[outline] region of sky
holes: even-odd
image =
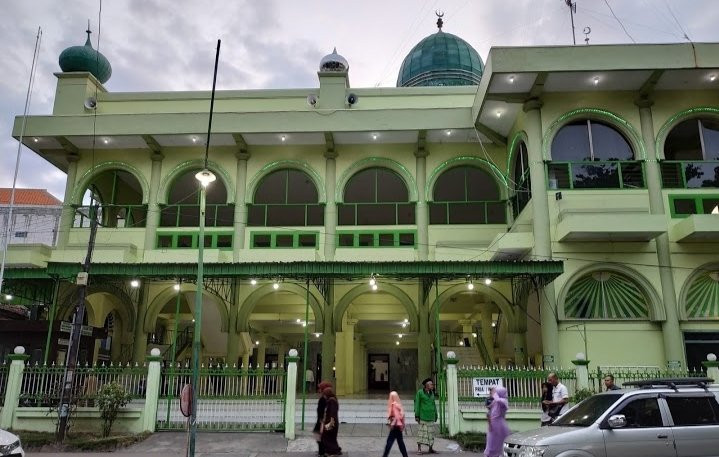
[[[395,86],[397,74],[403,59],[417,42],[436,31],[436,11],[443,11],[444,30],[468,41],[485,61],[492,46],[572,45],[570,14],[564,0],[343,0],[231,0],[104,0],[3,0],[0,22],[0,55],[4,57],[0,82],[0,187],[11,187],[19,143],[11,137],[13,118],[23,113],[38,26],[43,31],[29,113],[33,115],[51,114],[60,54],[66,47],[85,44],[87,21],[91,22],[93,46],[109,58],[113,75],[104,87],[111,92],[207,90],[211,89],[216,40],[222,39],[217,90],[318,87],[317,72],[320,59],[334,48],[350,62],[349,79],[352,87]],[[591,27],[590,44],[622,43],[709,42],[719,41],[716,19],[719,15],[719,0],[576,0],[575,26],[578,45],[584,45],[584,27]],[[66,175],[31,151],[22,149],[17,187],[45,188],[62,200]]]

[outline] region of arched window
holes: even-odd
[[[344,190],[344,202],[338,205],[338,225],[390,225],[415,224],[415,204],[409,201],[409,194],[406,184],[400,176],[389,168],[374,167],[359,171],[348,180]]]
[[[429,204],[430,218],[430,224],[495,224],[506,223],[506,202],[501,199],[500,189],[491,174],[478,167],[465,165],[451,168],[443,172],[436,180],[433,191],[433,201]]]
[[[100,226],[105,227],[145,227],[147,215],[147,207],[143,203],[143,193],[141,184],[132,173],[118,169],[104,171],[93,178],[84,192],[82,205],[77,208],[74,224],[75,227],[89,227],[94,205],[97,206],[97,219]]]
[[[687,317],[691,319],[719,319],[719,269],[716,271],[711,271],[705,272],[694,279],[689,287],[686,298],[686,309]]]
[[[649,315],[649,304],[646,296],[638,284],[630,278],[613,271],[595,271],[580,278],[572,284],[567,294],[564,306],[566,317],[572,319],[646,319]]]
[[[520,142],[517,147],[514,153],[515,157],[515,161],[513,177],[515,193],[513,201],[513,209],[515,218],[520,214],[531,198],[531,181],[528,158],[528,154],[526,146],[524,142]]]
[[[664,144],[664,154],[666,160],[661,163],[663,186],[667,188],[686,188],[719,187],[719,121],[708,119],[695,119],[684,121],[675,126],[669,133]]]
[[[294,169],[280,169],[272,172],[262,178],[255,191],[252,204],[248,205],[248,226],[276,227],[305,226],[324,226],[324,205],[319,203],[317,187],[308,174],[302,171]]]
[[[645,184],[641,163],[636,161],[630,144],[623,135],[610,125],[586,119],[568,123],[557,132],[552,142],[551,153],[552,163],[548,165],[549,187],[553,189],[608,188],[643,188]]]
[[[200,201],[199,183],[195,177],[199,169],[187,171],[175,179],[170,187],[167,203],[161,210],[161,227],[199,227]],[[206,202],[205,223],[206,227],[216,227],[233,226],[234,214],[234,205],[227,204],[227,191],[222,181],[218,179],[207,187],[206,194]]]

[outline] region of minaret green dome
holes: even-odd
[[[90,39],[90,30],[85,31],[88,35],[84,46],[73,46],[66,49],[59,55],[59,65],[63,72],[89,72],[99,81],[104,84],[110,77],[112,73],[111,66],[107,58],[92,47]]]
[[[439,31],[425,38],[416,45],[405,58],[400,69],[397,82],[397,87],[412,86],[445,86],[478,85],[481,79],[484,68],[483,62],[476,50],[465,41],[454,35],[442,31],[442,21],[441,16],[437,22]]]

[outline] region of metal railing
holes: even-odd
[[[9,367],[5,360],[0,365],[0,406],[4,405],[4,401],[6,388],[7,384]]]
[[[248,226],[254,227],[291,226],[324,226],[324,203],[285,203],[269,204],[253,203],[247,205],[248,217]],[[281,223],[275,223],[278,218]]]
[[[677,161],[665,160],[660,162],[660,167],[662,179],[662,186],[665,188],[714,188],[719,187],[719,160],[711,161]]]
[[[645,188],[644,165],[642,161],[595,161],[561,162],[554,161],[547,163],[548,189],[638,189]]]
[[[129,204],[125,205],[113,204],[106,204],[97,206],[97,211],[96,218],[100,226],[106,228],[140,228],[145,227],[147,216],[147,205],[137,204]],[[73,228],[89,228],[93,215],[93,206],[75,206],[75,217],[73,223]]]
[[[162,205],[160,212],[161,213],[160,222],[161,227],[199,227],[199,220],[200,204],[170,204],[168,205]],[[233,226],[234,220],[234,204],[206,204],[205,223],[206,227],[229,227]]]
[[[507,221],[507,200],[489,200],[485,201],[458,201],[436,202],[429,202],[430,221],[430,225],[459,224],[505,224]]]
[[[337,203],[337,210],[338,217],[337,224],[339,226],[374,225],[413,225],[416,223],[415,202],[363,202],[359,203]]]
[[[669,370],[654,366],[601,366],[589,371],[589,378],[590,388],[596,392],[600,392],[606,389],[603,382],[605,375],[611,374],[614,378],[615,384],[620,387],[626,382],[651,379],[662,378],[701,377],[706,376],[705,371],[697,370],[675,369]]]

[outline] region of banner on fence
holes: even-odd
[[[490,389],[494,387],[503,386],[503,381],[501,377],[483,377],[479,378],[473,378],[473,397],[485,397],[489,396]]]

